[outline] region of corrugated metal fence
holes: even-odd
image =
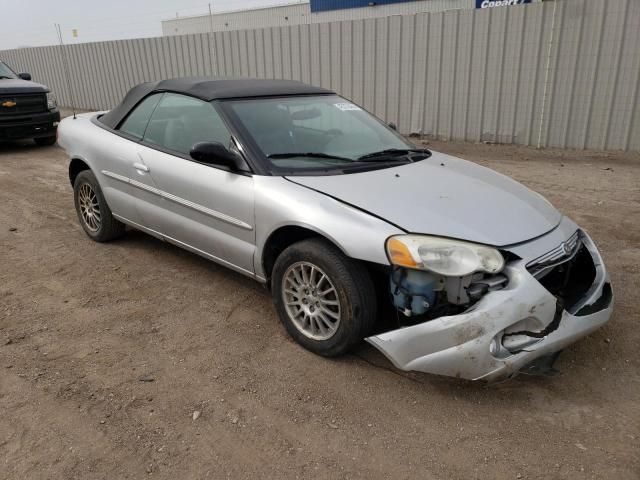
[[[77,106],[87,109],[108,109],[114,106],[131,86],[144,81],[188,75],[228,75],[295,79],[333,89],[390,122],[395,122],[401,132],[455,140],[486,141],[572,148],[640,150],[640,0],[558,0],[524,6],[454,11],[328,23],[74,45],[65,47],[71,71],[71,87]],[[35,79],[47,84],[58,94],[61,104],[69,105],[71,96],[64,77],[62,47],[55,46],[2,51],[0,57],[21,71],[30,71]]]

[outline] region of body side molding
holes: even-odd
[[[253,230],[252,226],[238,219],[187,200],[130,178],[102,169],[101,173],[106,176],[131,185],[132,186],[159,196],[173,202],[187,207],[222,221],[246,230]]]

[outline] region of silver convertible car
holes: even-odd
[[[88,237],[102,243],[124,234],[126,225],[172,243],[262,282],[269,287],[279,316],[290,335],[305,348],[324,356],[342,355],[364,339],[378,349],[398,368],[484,381],[504,380],[520,372],[554,374],[553,361],[563,348],[607,323],[612,311],[612,289],[601,257],[590,236],[538,194],[502,175],[462,159],[417,148],[391,128],[355,104],[330,91],[293,81],[277,80],[182,78],[138,85],[127,94],[120,105],[107,113],[87,113],[60,122],[58,141],[70,156],[69,174],[79,221]]]

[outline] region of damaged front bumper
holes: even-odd
[[[523,260],[510,263],[502,272],[509,279],[505,289],[490,292],[463,314],[443,317],[367,338],[368,342],[377,348],[400,370],[423,372],[493,382],[514,376],[521,370],[537,360],[555,353],[604,325],[611,317],[613,300],[608,276],[600,254],[591,239],[584,232],[580,232],[581,240],[592,259],[595,272],[593,283],[579,300],[565,310],[561,302],[527,270],[527,262]]]

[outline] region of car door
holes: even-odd
[[[160,101],[151,118],[138,154],[143,167],[137,175],[149,183],[150,188],[141,190],[139,206],[145,225],[160,233],[170,241],[245,273],[253,274],[253,256],[255,248],[254,217],[254,186],[252,176],[247,172],[239,172],[194,161],[189,155],[192,146],[197,142],[217,141],[226,146],[233,146],[232,136],[220,115],[211,103],[180,94],[166,93]]]
[[[144,181],[141,174],[139,169],[144,167],[140,162],[138,153],[140,149],[139,143],[142,139],[151,116],[161,98],[162,94],[155,94],[144,99],[136,106],[117,129],[117,134],[105,132],[100,141],[101,145],[95,145],[94,152],[97,169],[103,176],[101,183],[105,195],[114,214],[131,223],[138,225],[143,222],[138,207],[138,199],[140,191],[131,180]]]

